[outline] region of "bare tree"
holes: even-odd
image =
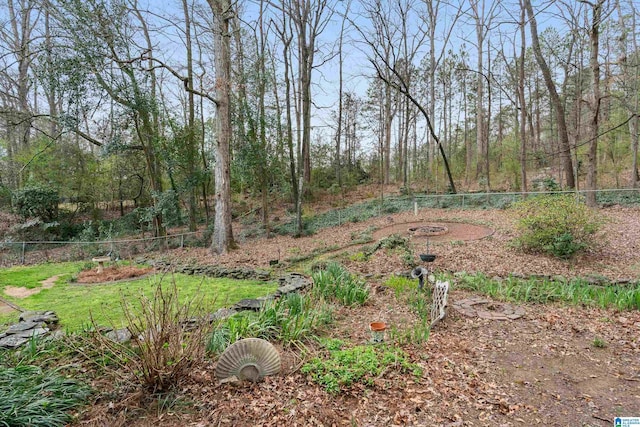
[[[308,184],[311,179],[311,159],[310,154],[311,132],[311,112],[312,102],[311,95],[312,75],[318,51],[317,39],[327,26],[333,14],[333,4],[326,0],[283,0],[281,5],[275,6],[283,9],[294,25],[297,37],[298,61],[298,75],[300,95],[302,123],[302,134],[301,153],[303,165],[303,174],[304,182]]]
[[[566,186],[569,188],[574,188],[575,184],[573,164],[566,122],[565,109],[559,95],[549,67],[542,53],[538,33],[537,20],[531,4],[531,0],[523,0],[523,5],[526,9],[529,20],[532,47],[537,63],[541,70],[556,116],[558,128],[558,134],[562,160],[565,174]]]
[[[186,144],[188,168],[192,171],[196,171],[197,152],[195,114],[194,77],[193,64],[193,49],[192,36],[191,13],[187,0],[182,0],[183,11],[184,15],[184,29],[185,37],[187,72],[186,81],[188,101],[187,108],[188,112],[186,125],[187,129]],[[196,186],[193,185],[188,188],[189,220],[189,231],[195,231],[197,227],[197,211]]]
[[[620,50],[619,64],[621,69],[621,83],[624,95],[621,102],[628,115],[632,157],[631,174],[631,188],[637,188],[640,182],[640,175],[638,169],[638,151],[640,136],[640,63],[638,56],[640,50],[638,40],[640,36],[637,30],[637,13],[636,6],[633,0],[629,0],[629,11],[624,9],[620,0],[616,0],[616,6],[618,13],[620,32],[619,42]],[[631,56],[629,52],[629,42],[631,46]]]
[[[0,44],[4,52],[0,57],[0,77],[1,81],[0,90],[0,113],[4,119],[5,123],[9,169],[8,177],[10,186],[15,188],[21,185],[20,174],[14,159],[20,151],[29,147],[31,139],[31,127],[34,113],[30,101],[30,94],[33,88],[33,80],[30,74],[34,57],[34,29],[38,22],[39,14],[34,0],[6,0],[9,21],[7,26],[0,26]]]
[[[520,23],[519,22],[521,42],[518,71],[518,96],[520,112],[520,162],[522,187],[522,191],[526,193],[528,191],[527,174],[527,135],[526,131],[527,117],[527,106],[525,96],[525,70],[526,48],[525,15],[525,9],[521,6]]]
[[[587,205],[593,207],[597,206],[596,195],[595,190],[597,190],[597,155],[598,137],[600,126],[601,95],[600,80],[600,64],[598,56],[600,51],[599,47],[600,41],[600,26],[602,25],[603,13],[603,6],[606,0],[597,0],[593,3],[586,0],[579,0],[590,6],[592,14],[589,31],[590,45],[590,64],[592,75],[592,97],[589,103],[591,111],[590,126],[590,132],[588,156],[588,166],[586,188],[588,190],[586,198]]]

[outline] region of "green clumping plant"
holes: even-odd
[[[417,288],[417,279],[410,279],[405,277],[395,276],[390,276],[385,283],[388,286],[394,290],[396,298],[401,300],[408,305],[415,314],[422,320],[430,318],[431,302],[430,296]]]
[[[90,388],[79,381],[65,377],[56,371],[46,371],[37,366],[29,365],[20,365],[0,370],[0,425],[9,427],[28,426],[64,426],[72,421],[73,417],[70,411],[85,403],[91,392]]]
[[[606,341],[599,337],[595,337],[592,343],[593,346],[597,348],[606,348],[607,346],[607,345]]]
[[[356,277],[339,264],[333,262],[328,264],[324,270],[317,271],[312,274],[314,285],[312,291],[313,296],[320,299],[336,301],[345,306],[352,306],[365,304],[369,298],[369,288],[362,280]]]
[[[366,262],[369,258],[364,252],[360,251],[349,256],[349,258],[351,261],[358,262]]]
[[[410,361],[408,356],[403,350],[384,346],[358,346],[344,349],[333,346],[328,348],[325,357],[314,357],[301,368],[302,372],[310,375],[311,379],[331,394],[337,394],[341,391],[349,388],[355,384],[361,384],[368,387],[373,386],[375,379],[389,369],[395,368],[403,372],[410,372],[419,377],[422,373],[422,369]]]
[[[578,200],[572,195],[544,195],[530,198],[515,204],[513,210],[518,217],[517,229],[518,235],[514,242],[519,247],[525,250],[544,253],[560,258],[569,258],[581,251],[594,246],[596,242],[596,234],[603,222],[601,216]]]
[[[392,326],[389,332],[389,340],[400,346],[409,345],[420,345],[427,342],[430,336],[430,321],[428,317],[423,317],[417,324],[409,326],[403,325],[400,327]]]
[[[461,275],[456,282],[456,286],[465,289],[483,293],[496,299],[505,301],[542,303],[561,302],[572,305],[604,308],[602,309],[613,308],[620,311],[627,310],[640,310],[640,286],[604,285],[594,285],[583,279],[578,278],[570,280],[562,279],[558,280],[535,278],[526,279],[510,277],[500,280],[489,278],[481,273],[474,275]]]
[[[400,276],[392,275],[385,281],[385,285],[393,289],[395,293],[396,297],[409,290],[417,287],[416,280]]]
[[[214,354],[220,354],[231,344],[243,338],[259,338],[278,341],[285,345],[291,345],[314,337],[317,330],[332,321],[332,310],[327,304],[319,303],[308,296],[296,293],[292,293],[275,300],[269,301],[256,313],[248,312],[239,313],[221,322],[216,325],[207,342],[207,352]]]

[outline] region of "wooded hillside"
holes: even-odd
[[[268,232],[271,206],[284,201],[297,218],[296,235],[303,232],[304,199],[323,189],[337,195],[343,188],[361,183],[400,184],[405,190],[431,193],[555,189],[637,188],[640,97],[640,10],[634,0],[511,1],[321,0],[172,0],[168,2],[129,0],[9,0],[0,6],[0,206],[19,210],[25,218],[38,217],[45,223],[58,220],[58,207],[89,212],[106,201],[162,236],[171,225],[215,223],[212,250],[223,253],[233,246],[231,200],[247,194],[260,201],[263,226]],[[587,204],[596,205],[595,192],[586,192]]]

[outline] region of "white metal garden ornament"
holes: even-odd
[[[448,297],[449,283],[448,281],[436,281],[434,285],[432,302],[431,313],[431,328],[439,321],[443,319],[446,315],[447,297]]]

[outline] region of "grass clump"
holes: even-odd
[[[607,346],[607,342],[601,338],[599,337],[595,337],[592,343],[593,346],[597,348],[606,348]]]
[[[594,246],[596,242],[596,234],[603,222],[600,216],[577,199],[572,195],[546,195],[531,198],[515,204],[513,208],[514,212],[519,218],[517,225],[518,236],[515,240],[515,244],[525,250],[544,253],[560,258],[569,258],[579,252]]]
[[[45,372],[40,367],[29,365],[21,365],[19,366],[0,370],[0,425],[9,427],[28,426],[65,426],[74,419],[70,411],[84,403],[90,394],[90,388],[78,381],[64,377],[55,371]]]
[[[622,311],[627,310],[640,310],[640,286],[636,285],[631,286],[609,285],[593,285],[582,279],[564,280],[536,279],[538,278],[523,279],[511,277],[501,280],[491,279],[481,274],[461,276],[457,282],[457,286],[466,289],[483,293],[496,299],[505,301],[542,303],[557,302],[562,302],[567,304],[601,308],[605,309],[612,308]]]
[[[353,306],[365,304],[369,298],[369,288],[364,282],[353,275],[341,265],[336,263],[329,263],[324,270],[320,270],[313,273],[314,286],[311,293],[314,297],[328,301],[335,301],[345,306]]]
[[[248,312],[240,313],[229,318],[219,324],[212,333],[207,344],[207,351],[214,354],[220,354],[231,344],[243,338],[259,338],[280,341],[284,346],[295,344],[314,337],[317,330],[332,321],[332,310],[328,305],[314,301],[310,296],[293,293],[276,300],[268,301],[261,310],[256,313]]]
[[[355,384],[361,384],[368,387],[373,386],[375,379],[390,369],[396,369],[402,372],[410,372],[417,376],[422,376],[422,369],[417,365],[410,362],[407,354],[400,349],[387,347],[365,346],[359,346],[344,349],[335,347],[343,343],[329,342],[326,357],[314,357],[301,368],[302,372],[310,375],[311,379],[331,394],[337,394],[341,391],[349,388]]]
[[[411,325],[392,326],[389,332],[390,339],[399,345],[405,345],[410,344],[419,345],[428,341],[430,334],[431,324],[430,313],[432,304],[432,300],[427,292],[422,291],[417,288],[417,280],[398,276],[390,276],[384,284],[394,290],[396,298],[406,304],[419,319],[415,324]]]

